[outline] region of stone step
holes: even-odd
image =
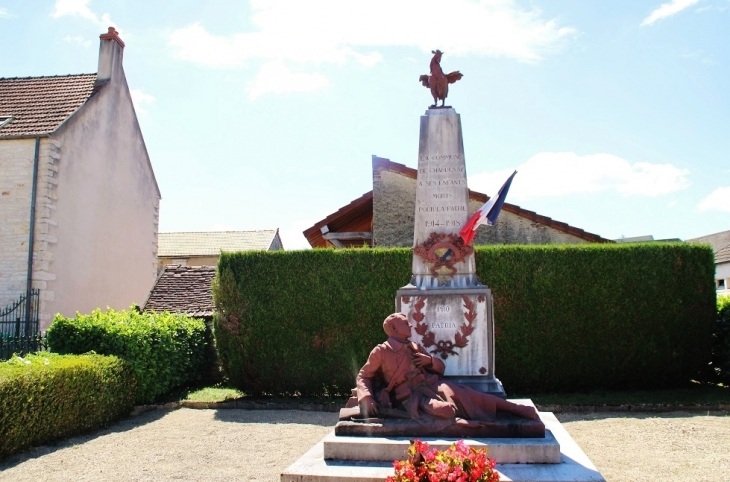
[[[325,460],[351,460],[392,462],[393,460],[405,458],[410,441],[408,437],[394,437],[390,438],[340,436],[330,433],[323,440],[323,455]],[[494,459],[499,463],[560,463],[560,446],[551,432],[547,429],[545,438],[514,439],[504,438],[484,438],[464,440],[468,445],[477,448],[487,448],[489,457]],[[424,437],[419,439],[428,443],[429,447],[441,450],[447,449],[453,442],[453,438],[449,440],[441,438]]]

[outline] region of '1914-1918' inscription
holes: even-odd
[[[425,227],[461,227],[461,221],[446,220],[426,220],[425,223]]]

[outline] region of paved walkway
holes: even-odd
[[[155,410],[123,421],[109,428],[20,454],[0,464],[0,481],[217,481],[278,481],[280,473],[332,429],[338,415],[334,413],[287,410],[200,410],[183,408],[178,410]],[[665,414],[617,413],[565,414],[558,416],[566,428],[609,481],[655,481],[659,480],[730,481],[730,415],[726,412],[696,413],[677,412]]]

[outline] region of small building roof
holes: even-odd
[[[143,311],[182,313],[195,317],[212,317],[214,310],[211,285],[217,268],[213,266],[192,266],[166,265],[158,277],[143,308]]]
[[[337,232],[344,231],[372,231],[373,209],[373,191],[370,191],[317,223],[303,232],[304,235],[312,247],[326,247],[329,243],[323,236],[322,227],[327,226],[333,231]],[[363,245],[363,240],[351,240],[345,243],[349,247]]]
[[[71,115],[77,110],[96,92],[95,88],[97,73],[72,75],[14,78],[0,78],[0,117],[12,116],[12,120],[0,127],[0,138],[31,137],[47,134],[54,131]]]
[[[712,234],[686,240],[686,242],[693,243],[710,244],[715,252],[730,244],[730,230]]]
[[[222,251],[276,250],[283,249],[278,229],[270,230],[244,231],[185,232],[158,233],[158,257],[218,256]]]
[[[715,251],[715,263],[717,264],[726,263],[730,263],[730,243],[719,250]]]
[[[695,238],[687,239],[685,242],[701,244],[709,244],[713,249],[715,256],[715,263],[718,264],[728,262],[730,262],[730,230],[729,230]]]

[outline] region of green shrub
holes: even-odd
[[[709,362],[712,323],[714,318],[713,252],[708,247],[677,243],[624,245],[496,246],[476,248],[477,271],[481,281],[491,287],[495,299],[496,373],[509,391],[570,390],[601,388],[654,387],[683,384]],[[407,249],[354,249],[281,252],[222,253],[213,290],[219,315],[215,320],[215,336],[221,363],[232,384],[247,393],[322,395],[347,393],[372,347],[385,340],[381,321],[394,310],[395,291],[410,280],[411,251]]]
[[[249,393],[258,394],[267,393],[316,395],[349,393],[358,370],[372,348],[383,340],[382,320],[394,310],[395,290],[408,280],[410,268],[410,250],[356,250],[328,250],[231,253],[223,253],[219,262],[220,277],[214,282],[213,289],[218,310],[223,314],[214,320],[216,343],[221,364],[231,384]]]
[[[492,247],[478,250],[477,269],[481,280],[492,289],[494,295],[496,338],[496,373],[507,389],[522,392],[572,390],[668,387],[685,383],[703,370],[709,360],[714,307],[714,263],[712,250],[707,247],[676,243],[613,245]]]
[[[129,414],[133,406],[135,390],[135,380],[128,365],[118,358],[91,354],[78,356],[41,353],[23,358],[14,357],[5,362],[0,362],[0,459],[28,448],[105,426]]]
[[[178,314],[139,313],[134,309],[120,311],[110,310],[104,313],[97,309],[89,315],[77,314],[76,318],[66,318],[58,314],[47,332],[48,345],[52,352],[79,354],[94,351],[101,354],[118,356],[130,365],[137,381],[137,391],[136,402],[149,403],[174,388],[199,380],[206,365],[206,328],[203,321]]]
[[[713,338],[713,347],[711,368],[712,368],[714,377],[725,384],[730,384],[730,295],[719,296],[717,300],[717,316]]]

